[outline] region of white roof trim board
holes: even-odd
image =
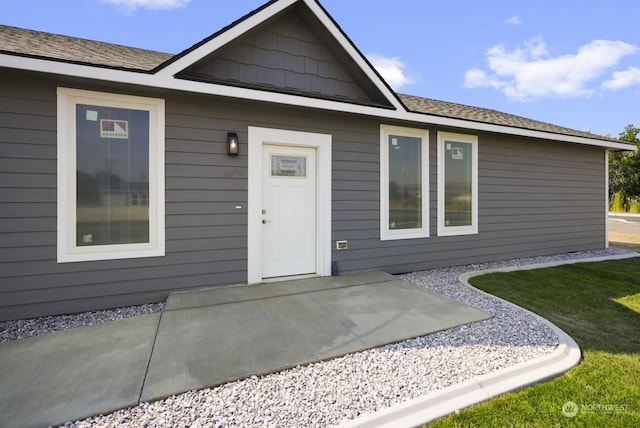
[[[230,43],[237,38],[244,34],[298,2],[304,3],[315,15],[324,26],[327,31],[335,38],[343,49],[375,85],[378,90],[383,94],[387,100],[395,109],[404,110],[405,108],[388,86],[335,24],[323,8],[314,0],[280,0],[268,4],[264,9],[260,9],[226,30],[220,33],[207,42],[202,44],[175,61],[159,69],[155,74],[158,78],[171,79],[185,69]],[[308,97],[294,96],[305,100],[302,105],[310,105]],[[274,100],[273,93],[269,93],[266,100]],[[239,98],[257,99],[253,96],[244,97]],[[183,89],[191,90],[189,85]],[[192,90],[197,93],[201,90]]]
[[[200,43],[189,49],[161,63],[154,69],[150,71],[84,63],[73,62],[5,49],[0,42],[0,67],[96,80],[228,97],[370,116],[386,120],[410,121],[428,126],[434,125],[536,138],[595,146],[616,150],[634,150],[635,146],[576,130],[576,135],[520,127],[430,113],[405,107],[400,97],[395,94],[316,0],[274,0]],[[332,100],[313,98],[295,94],[279,93],[256,89],[182,79],[175,77],[179,73],[298,2],[304,3],[347,54],[382,94],[393,108],[387,108],[355,104]],[[165,58],[158,54],[159,61]]]
[[[211,54],[257,26],[268,19],[276,15],[299,0],[282,0],[277,2],[273,3],[242,20],[191,51],[185,54],[175,61],[159,70],[156,74],[161,77],[172,77],[195,63]]]

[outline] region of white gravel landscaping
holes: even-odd
[[[0,343],[33,336],[50,333],[76,327],[94,325],[109,321],[114,321],[132,317],[161,311],[163,307],[163,303],[150,304],[118,308],[114,309],[86,312],[75,314],[53,316],[49,316],[11,321],[0,322]]]
[[[199,391],[192,391],[155,402],[147,403],[81,421],[69,422],[65,426],[82,428],[89,427],[322,427],[332,425],[412,399],[471,378],[543,356],[554,351],[558,344],[557,338],[551,329],[525,312],[468,288],[456,281],[459,275],[466,272],[505,267],[624,254],[628,251],[610,249],[601,251],[574,253],[439,269],[405,274],[402,278],[492,314],[494,318],[422,337],[264,376],[254,377]],[[4,341],[161,310],[162,304],[55,317],[49,317],[0,323],[0,341]]]

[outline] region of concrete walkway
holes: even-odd
[[[640,214],[618,213],[609,213],[608,220],[608,231],[609,243],[611,247],[624,249],[637,252],[640,252]]]
[[[429,334],[438,331],[489,318],[485,313],[382,272],[375,272],[219,289],[215,288],[170,295],[163,312],[99,325],[74,329],[0,344],[0,427],[38,427],[59,424],[192,390],[221,384],[233,380],[276,371]]]

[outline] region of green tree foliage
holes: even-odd
[[[609,185],[610,197],[617,193],[624,195],[629,199],[636,200],[640,197],[640,129],[632,125],[627,125],[624,130],[619,136],[619,140],[631,143],[635,143],[638,146],[639,152],[629,152],[623,151],[610,153],[609,158]]]
[[[610,199],[610,211],[615,212],[626,212],[628,208],[628,203],[626,195],[623,188],[612,195]]]

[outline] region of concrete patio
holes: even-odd
[[[264,374],[416,337],[489,318],[487,314],[379,271],[334,277],[316,278],[257,285],[207,289],[171,294],[162,312],[88,327],[78,328],[0,344],[0,427],[35,427],[59,424],[192,390],[213,386],[254,375]]]

